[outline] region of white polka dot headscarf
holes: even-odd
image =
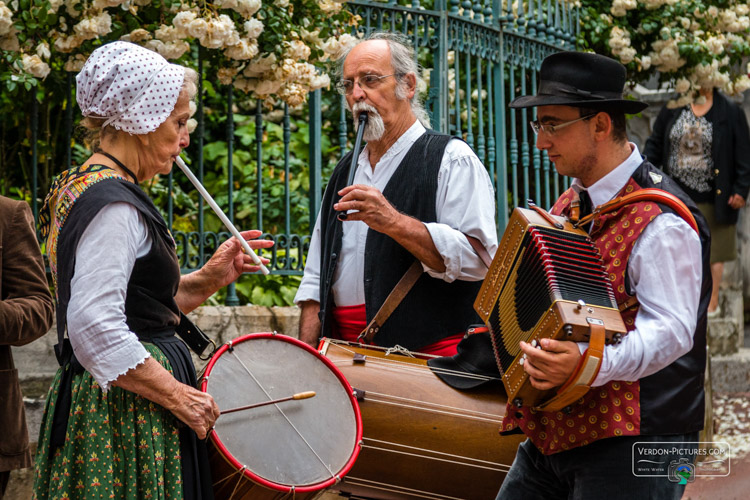
[[[77,86],[76,98],[83,115],[97,117],[105,119],[103,127],[109,125],[132,134],[146,134],[154,131],[171,115],[183,84],[185,70],[182,66],[171,64],[163,57],[157,53],[132,43],[121,41],[117,41],[101,46],[91,54],[76,78]]]

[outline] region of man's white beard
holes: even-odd
[[[352,110],[355,132],[358,131],[359,125],[359,121],[358,117],[361,112],[367,112],[368,116],[367,124],[363,136],[363,140],[367,142],[380,140],[384,134],[385,130],[385,126],[382,117],[374,107],[364,102],[359,101],[353,104]]]

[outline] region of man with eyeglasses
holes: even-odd
[[[538,149],[545,151],[559,173],[574,178],[571,186],[556,202],[550,212],[576,218],[594,210],[594,218],[587,230],[600,251],[628,332],[620,344],[605,347],[601,366],[589,390],[583,397],[563,411],[547,412],[509,403],[503,423],[503,432],[522,432],[527,435],[498,494],[498,499],[680,499],[685,487],[668,475],[670,459],[686,458],[695,463],[699,430],[703,429],[706,313],[712,283],[707,259],[709,237],[705,219],[676,183],[641,156],[636,145],[627,140],[624,115],[641,112],[647,104],[622,98],[627,71],[619,62],[591,53],[564,52],[548,56],[541,65],[538,95],[518,97],[509,105],[513,108],[536,108],[537,119],[531,122]],[[589,344],[543,339],[539,349],[520,341],[521,350],[528,356],[523,365],[534,388],[545,390],[561,387],[571,377]],[[653,200],[631,203],[612,214],[599,215],[595,208],[613,199],[650,187],[670,192],[686,204],[699,226],[697,233],[672,209]],[[663,472],[645,473],[635,451],[649,448]]]
[[[339,62],[340,79],[335,86],[344,96],[357,128],[359,113],[367,113],[368,119],[363,138],[366,144],[358,158],[353,184],[346,186],[352,155],[351,151],[337,165],[328,184],[312,236],[304,276],[294,301],[301,307],[300,339],[316,347],[320,335],[355,342],[409,267],[418,260],[422,274],[371,340],[374,344],[387,347],[399,345],[410,350],[440,355],[453,355],[468,325],[479,322],[472,305],[488,267],[478,253],[493,255],[497,246],[494,194],[488,173],[470,147],[461,140],[425,129],[430,123],[419,96],[422,81],[413,50],[403,35],[376,32],[357,44]],[[338,217],[347,212],[345,221]]]

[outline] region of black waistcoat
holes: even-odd
[[[58,245],[58,325],[64,326],[70,292],[70,284],[75,266],[75,253],[81,236],[95,216],[107,205],[114,202],[126,202],[134,206],[140,212],[147,227],[151,240],[151,249],[146,255],[136,259],[127,288],[125,308],[126,321],[130,330],[137,334],[140,339],[148,341],[151,337],[159,336],[166,331],[173,331],[179,323],[179,309],[174,299],[180,281],[180,271],[174,248],[174,243],[162,217],[146,194],[137,186],[129,182],[112,179],[98,183],[88,188],[75,203],[61,232]]]
[[[692,432],[703,428],[704,404],[704,391],[703,387],[706,359],[707,310],[711,295],[712,281],[710,269],[710,233],[705,219],[694,203],[684,192],[675,181],[645,160],[632,175],[633,180],[642,188],[658,188],[677,196],[690,210],[698,226],[702,252],[702,265],[703,275],[696,328],[693,337],[694,345],[690,351],[663,369],[640,380],[641,434],[675,434]],[[669,206],[658,204],[663,213],[675,213]],[[626,273],[626,288],[630,289],[629,280]]]
[[[389,347],[398,344],[411,350],[416,350],[448,336],[463,332],[469,324],[478,323],[479,319],[473,309],[473,302],[482,283],[457,280],[451,283],[431,277],[424,273],[373,339],[376,344]],[[385,197],[398,211],[424,222],[436,222],[436,197],[438,173],[445,149],[452,137],[427,130],[412,146],[382,192]],[[385,234],[368,229],[365,252],[364,286],[367,321],[372,319],[388,295],[415,259],[413,255]],[[331,336],[333,297],[332,289],[334,273],[341,247],[342,229],[332,205],[340,199],[337,192],[345,186],[352,155],[351,151],[337,165],[328,184],[321,206],[321,275],[320,284],[322,336]]]

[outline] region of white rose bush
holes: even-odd
[[[669,107],[678,107],[701,99],[697,93],[700,88],[718,88],[730,95],[740,93],[750,88],[747,59],[750,54],[750,1],[736,0],[579,0],[581,8],[579,47],[610,56],[618,60],[627,67],[630,80],[640,83],[658,73],[659,80],[675,90],[678,96],[668,103]]]
[[[0,0],[0,56],[4,61],[0,75],[7,90],[13,92],[22,86],[27,90],[50,78],[65,79],[65,73],[79,71],[89,54],[101,44],[116,40],[131,41],[155,51],[170,60],[195,67],[198,50],[203,52],[205,78],[213,78],[225,85],[232,85],[253,98],[272,102],[279,99],[294,108],[304,104],[308,92],[331,85],[324,64],[337,57],[338,53],[355,39],[349,34],[356,19],[343,8],[344,0],[216,0],[207,1],[185,0]]]

